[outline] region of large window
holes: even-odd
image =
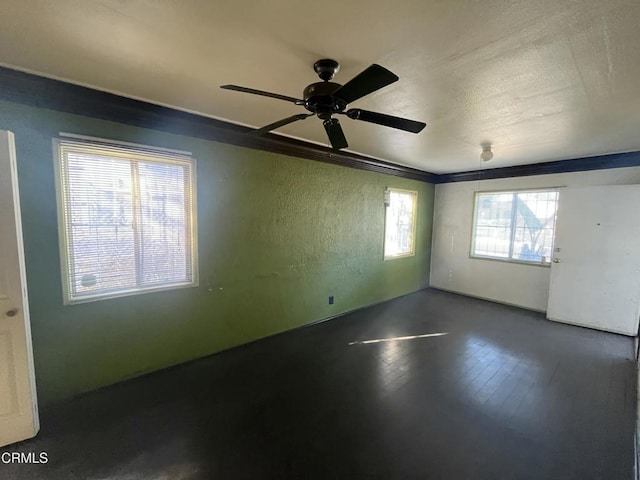
[[[65,304],[197,284],[195,186],[195,163],[188,153],[159,150],[125,144],[110,144],[106,142],[69,137],[57,141],[56,165],[62,266]]]
[[[385,223],[385,232],[384,253],[385,259],[414,255],[415,239],[415,224],[417,201],[417,192],[395,189],[388,189],[385,193],[386,216]]]
[[[525,191],[476,193],[473,237],[471,255],[475,257],[489,258],[530,263],[547,264],[552,256],[555,222],[558,199],[558,190],[544,190],[542,191]]]

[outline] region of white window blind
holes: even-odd
[[[197,275],[195,217],[195,164],[190,155],[130,146],[72,139],[58,140],[57,175],[64,288],[66,303],[132,294],[151,290],[193,285],[197,285]]]
[[[414,255],[415,223],[417,200],[417,192],[394,189],[388,189],[386,193],[388,201],[386,207],[384,254],[385,258],[393,258],[405,256]]]

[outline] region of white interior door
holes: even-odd
[[[629,335],[636,335],[638,331],[638,319],[640,315],[640,185],[604,186],[561,189],[559,199],[554,258],[552,263],[547,314],[549,319]]]
[[[16,162],[13,133],[0,130],[0,337],[0,446],[9,444],[35,436],[39,428],[31,339],[24,260]]]

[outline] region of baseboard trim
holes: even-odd
[[[315,326],[350,314],[370,308],[420,292],[432,288],[430,287],[426,287],[394,297],[351,309],[341,313],[306,323],[290,329],[284,330],[258,338],[242,344],[238,345],[201,357],[181,363],[166,368],[171,368],[186,364],[207,358],[226,352],[247,347],[256,342],[287,334],[291,334],[300,330]]]
[[[636,334],[624,332],[624,331],[616,329],[607,330],[589,325],[559,318],[553,318],[547,317],[548,320],[557,323],[575,326],[592,330],[597,331],[630,337],[635,338]]]
[[[434,290],[438,290],[449,293],[456,294],[467,297],[491,302],[512,307],[515,307],[535,312],[540,313],[546,314],[546,310],[542,310],[531,307],[521,305],[502,301],[488,297],[470,294],[466,292],[459,291],[433,286],[428,287]]]
[[[640,478],[638,468],[638,464],[639,460],[638,455],[639,455],[638,450],[638,420],[636,420],[636,430],[634,436],[634,479],[636,480],[640,480]]]
[[[121,380],[89,390],[84,391],[63,399],[55,399],[45,404],[40,410],[41,414],[49,409],[53,408],[57,405],[112,387],[116,385],[134,380],[144,376],[168,371],[174,369],[187,366],[193,363],[211,358],[224,353],[246,348],[257,342],[292,333],[311,327],[360,311],[370,308],[426,290],[430,289],[430,287],[426,287],[394,297],[351,309],[344,312],[317,320],[295,327],[277,332],[217,351],[206,355],[170,365],[138,371],[122,378]]]
[[[634,480],[640,480],[640,471],[639,467],[640,461],[639,454],[640,456],[638,441],[639,443],[640,425],[640,372],[639,367],[638,360],[637,357],[635,362],[636,368],[636,374],[637,382],[636,389],[637,393],[636,408],[636,426],[634,434]]]

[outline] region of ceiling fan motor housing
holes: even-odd
[[[330,118],[333,113],[342,112],[347,106],[346,102],[332,95],[343,85],[327,81],[314,83],[306,87],[303,92],[304,106],[308,111],[317,114],[318,117],[324,120]]]

